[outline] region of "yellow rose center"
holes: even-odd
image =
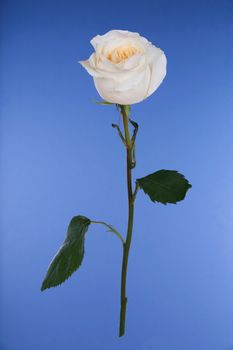
[[[109,52],[108,53],[106,57],[113,63],[119,63],[131,57],[137,53],[139,52],[139,50],[132,46],[120,46],[116,48]]]

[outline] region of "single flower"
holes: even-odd
[[[166,66],[167,62],[166,57],[163,51],[155,46],[145,38],[136,33],[123,30],[112,30],[103,35],[97,35],[90,42],[96,51],[85,61],[79,61],[82,65],[94,79],[95,86],[99,94],[105,101],[122,105],[131,105],[142,101],[152,94],[159,86],[162,82],[166,74]]]
[[[166,204],[170,203],[175,204],[184,199],[187,192],[192,186],[182,174],[175,170],[162,169],[140,178],[136,178],[134,183],[132,172],[136,165],[135,149],[138,126],[137,122],[132,120],[130,115],[131,105],[140,102],[152,94],[162,82],[166,74],[166,57],[163,51],[153,45],[146,39],[135,33],[119,30],[113,30],[103,35],[98,35],[91,40],[95,52],[90,56],[89,60],[80,62],[89,73],[93,76],[95,85],[99,93],[104,100],[99,104],[116,104],[123,123],[124,133],[121,129],[120,123],[111,125],[118,133],[126,151],[126,175],[128,206],[128,216],[126,233],[124,236],[111,225],[103,221],[92,220],[82,215],[76,215],[70,222],[65,240],[49,266],[47,273],[41,287],[41,291],[59,285],[68,279],[81,265],[84,255],[84,246],[87,230],[91,224],[100,224],[105,226],[121,241],[122,251],[121,285],[120,290],[120,303],[119,336],[122,337],[125,333],[127,301],[127,268],[133,232],[134,210],[137,193],[141,188],[152,202]]]

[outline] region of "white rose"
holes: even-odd
[[[112,30],[103,35],[97,35],[90,42],[96,51],[85,61],[79,61],[82,65],[94,79],[95,87],[102,98],[106,101],[113,103],[124,105],[128,105],[140,102],[152,94],[159,86],[162,82],[166,74],[166,57],[163,51],[150,43],[147,39],[141,36],[137,33],[121,30]]]

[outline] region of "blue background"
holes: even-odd
[[[233,2],[224,0],[214,1],[123,1],[22,1],[2,2],[1,107],[1,255],[1,350],[48,350],[52,349],[109,350],[233,350],[233,169],[232,66]],[[133,106],[132,118],[140,124],[137,142],[137,167],[134,173],[135,179],[160,169],[176,169],[183,173],[193,185],[185,200],[176,205],[154,204],[140,191],[137,198],[134,236],[130,256],[128,276],[128,296],[127,333],[124,338],[118,339],[119,298],[121,259],[121,246],[119,241],[103,227],[92,225],[86,239],[86,253],[82,267],[62,286],[40,293],[40,287],[48,265],[64,238],[67,226],[72,216],[82,214],[94,220],[106,220],[124,233],[127,221],[127,199],[125,181],[125,157],[124,150],[116,132],[110,125],[119,119],[115,108],[95,105],[94,101],[100,100],[90,76],[76,61],[88,58],[93,50],[88,41],[97,34],[102,34],[111,29],[125,29],[138,32],[163,49],[168,57],[168,71],[166,79],[157,92],[144,102]]]

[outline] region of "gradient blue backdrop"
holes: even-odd
[[[141,2],[129,1],[26,1],[2,1],[1,109],[1,286],[1,350],[116,350],[233,350],[233,169],[232,66],[233,2],[229,0],[209,1],[191,1],[145,0]],[[133,118],[140,126],[137,142],[137,166],[134,177],[140,177],[162,168],[179,170],[194,184],[185,201],[178,204],[165,206],[153,203],[142,193],[138,194],[133,242],[129,261],[127,335],[120,340],[117,336],[118,329],[121,246],[117,239],[100,226],[91,227],[86,240],[86,255],[81,269],[63,286],[40,293],[40,286],[50,260],[63,240],[69,220],[73,215],[82,214],[94,220],[105,220],[124,232],[127,221],[127,200],[125,182],[125,156],[123,147],[111,123],[118,119],[115,108],[96,105],[93,101],[100,100],[90,77],[76,61],[88,58],[93,50],[88,41],[97,34],[102,34],[111,29],[125,29],[138,32],[163,49],[168,57],[168,75],[158,91],[144,102],[133,107]]]

